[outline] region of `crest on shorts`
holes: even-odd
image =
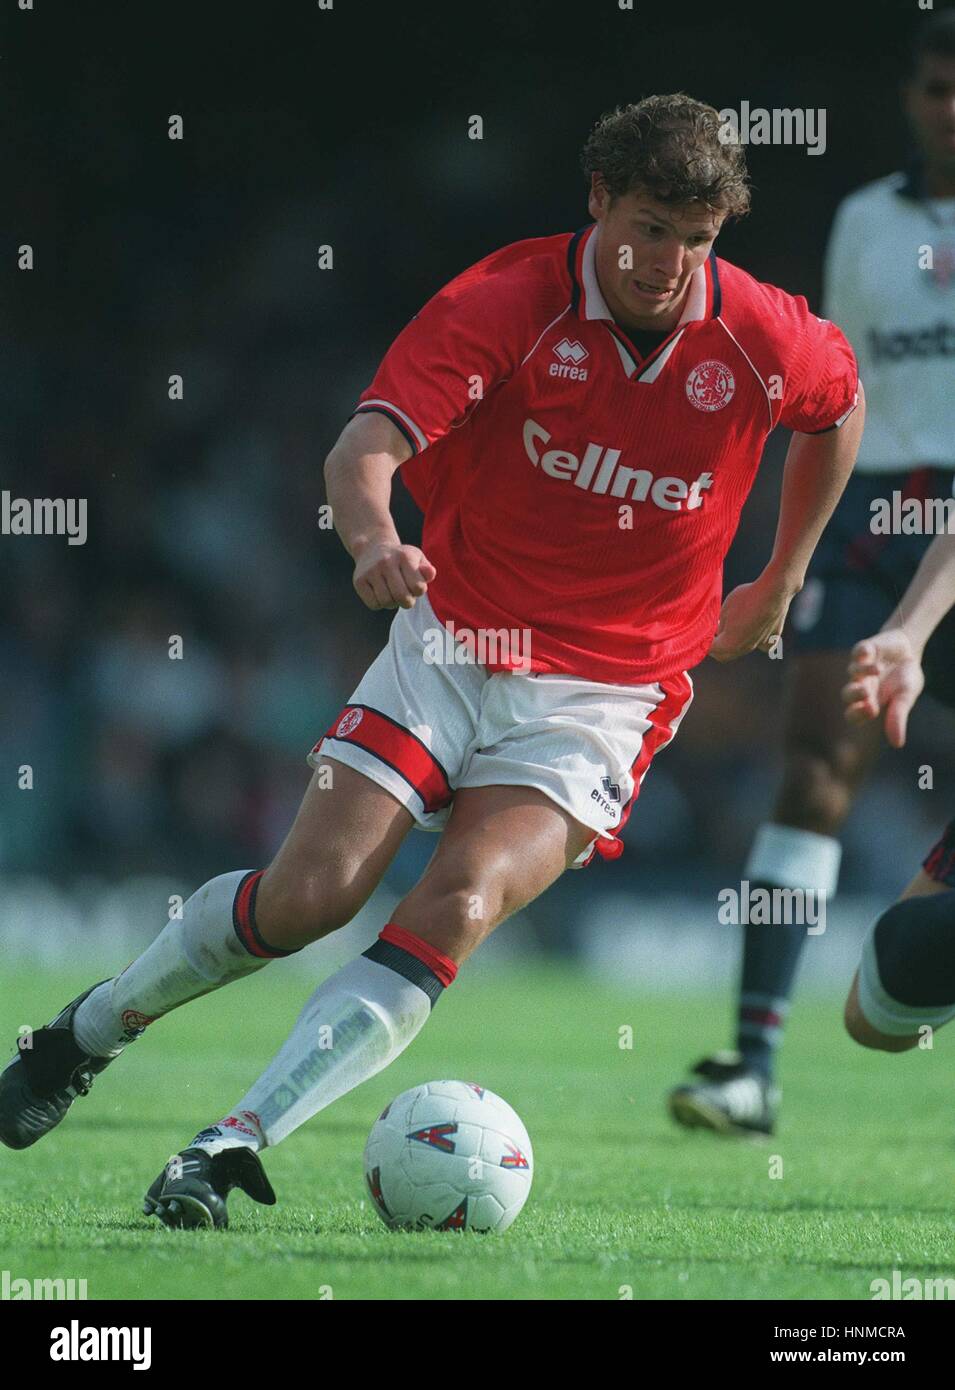
[[[733,373],[725,363],[714,359],[710,359],[698,364],[689,374],[686,383],[686,395],[693,406],[701,411],[712,412],[724,408],[732,399],[735,393],[736,385]]]
[[[363,710],[354,708],[347,711],[340,720],[335,731],[335,736],[339,738],[346,738],[356,729],[363,719]]]

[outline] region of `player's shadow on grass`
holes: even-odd
[[[829,1201],[806,1198],[790,1198],[776,1202],[744,1201],[722,1202],[671,1195],[670,1205],[674,1211],[692,1210],[710,1213],[757,1213],[768,1216],[809,1213],[842,1214],[854,1213],[863,1216],[881,1213],[894,1216],[917,1215],[951,1217],[951,1206],[930,1207],[915,1201],[905,1205],[897,1201],[875,1202],[861,1200]],[[641,1205],[649,1209],[660,1205],[656,1200],[645,1200]]]
[[[83,1214],[83,1226],[101,1233],[118,1235],[136,1234],[162,1242],[188,1241],[195,1239],[230,1242],[254,1239],[257,1243],[257,1254],[262,1255],[261,1242],[272,1239],[280,1246],[282,1260],[296,1260],[319,1264],[333,1259],[337,1262],[361,1264],[381,1262],[381,1247],[376,1241],[371,1248],[343,1252],[337,1244],[315,1245],[300,1249],[289,1249],[286,1243],[290,1238],[311,1241],[348,1237],[364,1242],[371,1236],[382,1235],[380,1227],[356,1230],[353,1223],[317,1220],[305,1229],[297,1222],[291,1227],[284,1223],[270,1224],[266,1221],[251,1223],[233,1217],[227,1230],[200,1229],[181,1232],[167,1229],[158,1221],[132,1211],[128,1217]],[[423,1242],[416,1248],[407,1246],[400,1251],[400,1257],[420,1263],[445,1262],[454,1251],[444,1232],[414,1234],[414,1240]],[[127,1242],[117,1242],[112,1248],[109,1241],[97,1239],[97,1249],[129,1250]]]
[[[127,1116],[120,1115],[92,1116],[71,1116],[69,1122],[70,1130],[82,1130],[89,1133],[106,1132],[173,1130],[183,1137],[183,1144],[188,1143],[188,1136],[197,1133],[208,1120],[208,1115],[203,1119],[193,1119],[191,1126],[180,1119],[164,1117],[142,1117],[138,1114]],[[302,1138],[333,1136],[357,1140],[360,1149],[364,1143],[370,1123],[327,1120],[323,1118],[310,1132],[306,1131]]]

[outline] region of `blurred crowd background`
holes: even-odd
[[[0,375],[2,486],[16,496],[87,497],[89,541],[0,537],[0,872],[67,882],[79,875],[174,874],[192,887],[226,868],[266,863],[284,836],[309,778],[305,757],[385,640],[390,617],[365,611],[351,589],[349,560],[333,532],[319,528],[323,459],[392,338],[432,292],[465,266],[510,240],[578,228],[588,220],[577,152],[599,113],[654,91],[685,90],[718,106],[825,107],[827,152],[753,147],[754,213],[721,237],[720,254],[818,305],[825,235],[840,196],[904,163],[907,148],[897,103],[900,51],[921,14],[917,3],[849,5],[814,24],[811,6],[620,7],[615,2],[367,3],[191,6],[147,1],[136,7],[44,3],[31,13],[6,7],[3,65],[8,92],[5,369]],[[627,854],[574,876],[598,912],[603,893],[705,892],[739,878],[753,828],[768,813],[777,776],[785,662],[757,657],[696,670],[697,700],[675,743],[655,763],[626,833]],[[951,721],[925,701],[906,752],[887,756],[847,828],[843,887],[890,896],[952,813],[955,766]],[[771,549],[785,437],[773,437],[729,562],[726,585],[754,576]],[[412,834],[390,877],[397,892],[419,872],[434,840]],[[537,916],[541,935],[561,941],[552,893]],[[402,530],[412,540],[419,522],[410,499],[396,498]],[[915,769],[930,761],[937,790],[918,791]],[[21,244],[34,247],[35,270],[13,269]],[[170,115],[183,116],[184,140],[166,138]],[[18,790],[17,768],[32,765],[34,790]],[[468,140],[470,115],[483,116],[484,140]],[[170,374],[183,375],[184,399],[168,399]],[[168,659],[170,635],[183,637],[184,660]],[[333,269],[319,269],[320,246],[333,247]]]

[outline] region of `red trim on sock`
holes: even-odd
[[[739,1011],[739,1018],[743,1021],[770,1028],[780,1028],[783,1022],[782,1015],[772,1010],[753,1006],[742,1006]]]
[[[236,932],[245,949],[252,955],[258,958],[275,959],[276,952],[266,947],[257,937],[252,920],[251,905],[255,889],[265,870],[249,873],[242,882],[236,894],[233,906],[233,918]]]
[[[455,980],[458,968],[455,962],[422,939],[395,923],[388,923],[378,935],[381,939],[406,951],[417,958],[431,970],[445,988]]]

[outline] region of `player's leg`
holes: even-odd
[[[227,1134],[205,1141],[213,1150],[244,1142],[257,1149],[280,1141],[310,1116],[387,1065],[413,1039],[464,960],[490,932],[516,910],[542,893],[594,838],[594,830],[580,825],[543,793],[524,786],[465,789],[458,791],[447,827],[423,877],[397,907],[375,945],[317,987],[282,1050],[231,1113],[253,1112],[260,1134],[235,1137]],[[275,926],[280,940],[291,941],[294,935]]]
[[[857,792],[879,754],[879,729],[873,725],[850,727],[843,718],[840,694],[846,678],[848,652],[829,650],[795,655],[787,689],[783,779],[771,822],[760,827],[743,873],[751,889],[797,889],[814,894],[807,902],[830,899],[836,888],[841,848],[837,837]],[[779,1097],[773,1074],[798,965],[808,935],[804,923],[745,923],[736,1020],[736,1051],[706,1058],[695,1067],[699,1079],[675,1089],[670,1096],[670,1111],[679,1122],[727,1132],[772,1133]]]
[[[927,1028],[934,1031],[955,1017],[955,824],[954,820],[903,894],[876,922],[864,942],[861,964],[854,977],[845,1008],[845,1026],[851,1037],[863,1046],[890,1052],[906,1051],[924,1041]]]
[[[598,838],[612,848],[654,752],[672,739],[693,695],[685,674],[639,687],[617,687],[557,676],[544,680],[456,664],[421,668],[420,651],[410,641],[405,667],[380,697],[419,704],[423,688],[429,704],[399,717],[395,704],[349,710],[336,728],[336,756],[385,759],[371,775],[387,776],[380,768],[401,769],[417,810],[433,803],[442,817],[454,798],[439,846],[421,881],[403,900],[373,947],[320,985],[304,1008],[285,1046],[230,1114],[201,1133],[175,1161],[188,1161],[188,1172],[155,1180],[146,1202],[168,1224],[225,1224],[225,1197],[233,1180],[260,1200],[271,1195],[256,1152],[284,1138],[311,1116],[389,1064],[417,1035],[460,963],[497,924],[545,890],[568,865],[582,863]],[[269,941],[287,949],[298,941],[295,910],[268,920]],[[440,746],[426,749],[411,731],[441,718]],[[412,638],[427,613],[402,624]],[[291,895],[307,870],[307,863],[288,880]],[[447,767],[453,750],[460,750],[455,768]],[[429,813],[426,826],[440,823]]]
[[[41,1138],[63,1118],[77,1094],[85,1094],[95,1076],[153,1021],[188,1001],[257,970],[349,921],[368,898],[413,822],[410,814],[389,792],[355,770],[336,762],[316,771],[285,844],[268,871],[237,870],[211,880],[188,899],[179,915],[169,921],[149,947],[124,971],[83,994],[46,1027],[37,1030],[0,1078],[0,1141],[21,1149]]]
[[[146,1196],[146,1209],[170,1225],[225,1225],[225,1199],[231,1186],[240,1186],[260,1202],[275,1200],[255,1154],[281,1141],[316,1113],[390,1064],[415,1038],[464,959],[511,913],[540,894],[594,839],[594,830],[582,825],[542,793],[524,785],[460,789],[437,850],[421,881],[403,900],[373,946],[321,984],[306,1004],[284,1046],[229,1114],[199,1134],[159,1177]],[[272,922],[273,939],[288,947],[299,938],[295,912]]]
[[[772,822],[760,827],[743,874],[753,886],[797,889],[831,900],[837,887],[841,848],[838,837],[859,789],[879,756],[880,732],[876,725],[850,726],[845,721],[840,697],[848,664],[848,652],[828,651],[797,655],[788,692],[784,745],[784,772]],[[769,923],[745,925],[737,1026],[737,1047],[748,1067],[771,1077],[797,969],[808,935],[804,924]]]

